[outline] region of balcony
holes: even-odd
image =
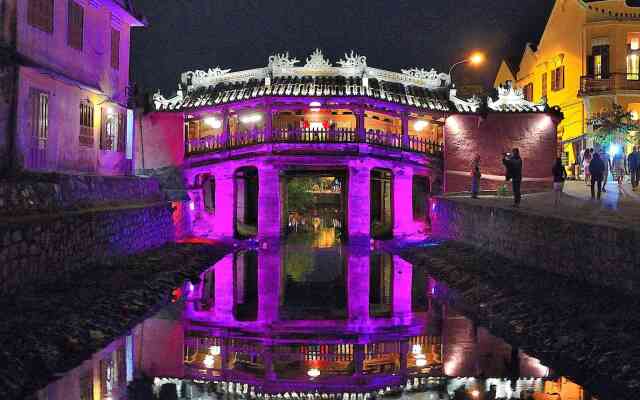
[[[201,138],[188,140],[185,151],[187,156],[237,149],[250,146],[269,143],[280,144],[286,143],[297,144],[354,144],[361,143],[383,147],[392,150],[416,152],[436,157],[442,157],[443,145],[426,139],[415,136],[408,136],[403,144],[402,135],[375,130],[370,130],[365,133],[364,138],[359,137],[355,129],[274,129],[271,135],[267,135],[265,130],[259,129],[250,131],[240,132],[227,136],[222,134],[206,136]]]
[[[584,96],[612,93],[618,91],[640,91],[640,74],[613,73],[604,78],[598,79],[592,76],[582,76],[579,95]]]

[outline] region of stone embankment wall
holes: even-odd
[[[105,204],[154,202],[162,199],[158,181],[154,179],[147,179],[136,177],[117,177],[86,175],[43,174],[30,174],[9,180],[0,180],[0,215],[8,215],[12,216],[59,211],[63,209],[75,209],[91,207]]]
[[[588,224],[584,222],[532,214],[509,208],[487,206],[464,199],[437,197],[432,200],[431,213],[432,233],[435,238],[453,240],[466,243],[490,252],[494,252],[521,263],[525,267],[532,267],[559,274],[598,286],[604,286],[635,294],[640,293],[640,254],[638,246],[640,242],[640,230],[620,227]]]
[[[175,236],[170,203],[164,200],[157,183],[154,179],[83,176],[56,176],[54,180],[36,179],[23,179],[13,182],[6,181],[0,182],[0,199],[11,207],[3,206],[0,216],[0,293],[11,292],[27,285],[50,281],[58,278],[63,274],[79,270],[88,264],[107,257],[129,255],[173,241]]]

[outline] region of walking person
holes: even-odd
[[[511,153],[503,153],[503,163],[506,168],[506,179],[512,181],[512,187],[514,198],[514,207],[519,207],[521,200],[521,191],[522,173],[523,163],[519,153],[519,148],[514,148]]]
[[[623,154],[619,152],[614,155],[612,163],[613,167],[613,174],[614,180],[616,180],[619,186],[622,186],[626,172],[626,159]]]
[[[627,162],[629,172],[633,191],[637,191],[638,186],[640,178],[640,153],[638,150],[637,146],[634,146],[632,152],[629,154]]]
[[[557,158],[552,169],[553,181],[554,201],[554,205],[557,209],[560,203],[560,199],[563,192],[565,180],[567,179],[567,174],[565,169],[560,158]]]
[[[608,180],[609,172],[613,170],[612,165],[611,158],[608,152],[601,149],[600,153],[600,157],[603,162],[605,166],[605,171],[604,169],[603,177],[602,192],[605,193],[607,192],[606,187]]]
[[[476,155],[472,161],[471,170],[471,192],[472,198],[477,199],[480,189],[480,181],[481,177],[480,166],[480,161],[481,159],[479,155]]]
[[[603,175],[605,168],[604,163],[601,159],[598,153],[594,153],[591,161],[589,166],[589,170],[591,177],[591,199],[596,199],[596,193],[595,186],[597,183],[597,199],[600,200],[601,196],[602,187]]]
[[[589,186],[590,179],[590,175],[589,166],[592,159],[592,154],[590,149],[585,149],[583,157],[583,164],[584,176],[585,184]]]

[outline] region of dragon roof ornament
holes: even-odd
[[[367,66],[367,57],[357,54],[353,49],[337,62],[338,66],[333,66],[331,61],[325,57],[321,49],[316,49],[305,60],[304,66],[297,65],[301,62],[287,52],[274,54],[270,56],[266,67],[233,72],[229,69],[223,69],[219,67],[203,70],[188,71],[182,74],[181,82],[187,93],[202,88],[209,88],[214,87],[221,83],[229,84],[247,82],[251,80],[264,80],[267,87],[273,78],[284,77],[321,77],[342,76],[348,78],[362,78],[364,85],[370,79],[375,79],[398,83],[408,86],[416,86],[431,89],[446,87],[450,82],[449,74],[439,73],[432,69],[428,70],[420,68],[405,69],[400,72],[395,72]]]
[[[534,111],[541,112],[547,110],[547,105],[544,99],[538,104],[529,101],[524,98],[523,90],[514,86],[512,82],[508,82],[498,88],[498,99],[494,100],[489,95],[486,99],[486,105],[489,110],[495,111],[530,112]],[[450,100],[456,107],[459,111],[470,112],[479,112],[482,106],[482,99],[475,95],[469,99],[463,99],[457,96],[457,90],[454,88],[450,90]]]
[[[269,62],[268,66],[271,68],[291,68],[296,66],[294,65],[300,62],[300,61],[294,57],[291,57],[287,51],[286,53],[278,54],[278,53],[269,57]]]
[[[344,58],[336,62],[343,68],[348,68],[367,67],[367,61],[366,56],[357,55],[352,49],[350,53],[344,53]]]
[[[331,62],[327,59],[325,59],[323,54],[321,50],[317,48],[310,56],[306,59],[305,68],[327,68],[332,67]]]

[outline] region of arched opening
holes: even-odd
[[[215,178],[211,176],[207,176],[202,184],[203,196],[204,209],[210,213],[214,213],[216,204],[215,200]]]
[[[370,263],[370,270],[369,310],[370,316],[375,318],[388,317],[392,317],[393,281],[393,260],[391,255],[385,251],[371,254]]]
[[[235,232],[237,237],[242,238],[253,237],[257,235],[258,223],[258,190],[259,192],[258,171],[256,167],[246,167],[240,169],[236,172],[234,177],[235,193]]]
[[[428,200],[430,192],[430,184],[428,176],[414,175],[412,179],[412,187],[413,219],[416,221],[426,221],[428,214]]]
[[[342,170],[315,171],[307,170],[292,170],[285,173],[283,192],[284,205],[283,210],[286,217],[284,233],[288,236],[288,242],[302,242],[309,243],[316,248],[326,248],[334,246],[340,243],[345,239],[346,179],[346,172]]]
[[[234,285],[234,301],[233,314],[236,319],[242,321],[253,321],[257,319],[258,311],[258,256],[256,251],[243,251],[234,254],[234,275],[233,279]]]
[[[373,169],[371,172],[370,198],[371,206],[371,235],[375,238],[388,238],[392,237],[393,225],[392,198],[392,175],[391,171],[382,169]]]

